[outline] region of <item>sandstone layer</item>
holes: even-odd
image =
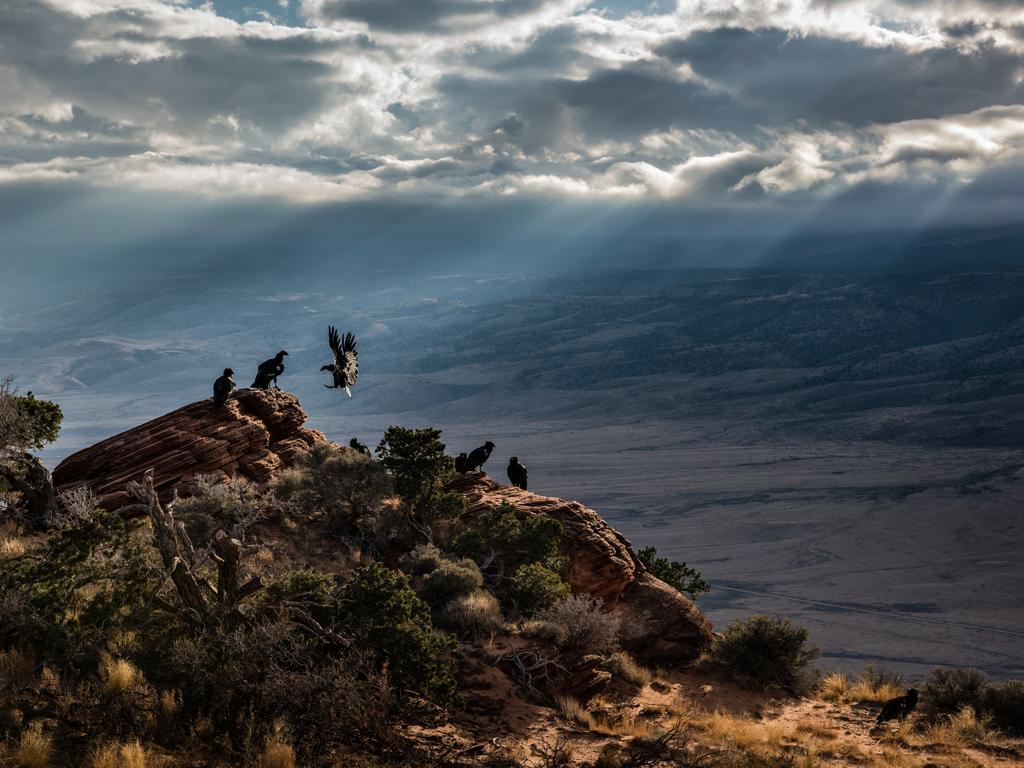
[[[211,399],[193,403],[119,434],[69,456],[54,470],[53,479],[57,491],[84,485],[91,488],[105,509],[114,511],[132,502],[124,490],[129,480],[140,480],[146,470],[153,469],[155,488],[165,502],[175,490],[202,474],[220,474],[263,482],[269,481],[281,469],[291,464],[298,452],[326,439],[322,433],[305,427],[306,415],[298,399],[292,394],[277,390],[242,389],[236,391],[224,406],[215,407]]]
[[[500,485],[480,471],[456,476],[449,487],[464,494],[469,502],[469,514],[476,514],[505,502],[511,504],[520,516],[545,514],[559,521],[565,529],[561,547],[569,562],[566,578],[574,593],[588,593],[602,598],[606,606],[621,618],[621,640],[624,647],[642,660],[665,662],[694,660],[712,641],[711,624],[695,605],[679,592],[648,572],[635,556],[628,541],[593,510],[578,502],[543,496],[511,486]]]

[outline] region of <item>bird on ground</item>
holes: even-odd
[[[274,357],[259,364],[256,377],[251,387],[259,389],[270,389],[272,385],[277,385],[277,377],[283,373],[285,367],[283,360],[289,354],[285,351],[281,350]]]
[[[488,441],[483,445],[478,447],[470,452],[465,462],[465,472],[475,471],[482,468],[483,464],[487,461],[495,445],[492,441]]]
[[[225,368],[222,375],[216,379],[213,385],[213,398],[215,406],[221,406],[225,404],[228,399],[231,392],[235,387],[235,383],[233,379],[233,370],[230,368]]]
[[[918,691],[914,688],[910,688],[905,695],[893,698],[884,703],[876,721],[876,726],[888,721],[895,720],[903,721],[908,717],[915,708],[918,702]]]
[[[527,467],[519,462],[518,457],[514,456],[510,460],[507,470],[507,475],[513,486],[525,490],[527,489],[528,481],[528,471]]]
[[[349,447],[358,452],[367,456],[371,456],[371,452],[369,448],[355,437],[352,437],[349,442]]]
[[[334,326],[328,326],[328,343],[334,355],[334,362],[321,367],[320,371],[331,371],[333,378],[333,385],[323,385],[327,388],[343,388],[348,397],[352,397],[350,387],[356,383],[358,375],[358,361],[356,349],[356,339],[352,333],[346,333],[342,339]]]
[[[456,472],[462,474],[466,472],[466,464],[468,457],[466,453],[462,451],[454,460],[454,467]]]

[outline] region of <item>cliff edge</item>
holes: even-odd
[[[174,489],[190,481],[198,474],[223,474],[230,477],[242,477],[258,482],[267,482],[281,469],[291,464],[297,453],[326,439],[322,433],[305,427],[306,414],[296,396],[280,390],[241,389],[236,391],[223,407],[215,407],[210,399],[192,403],[68,456],[52,473],[56,491],[82,485],[88,485],[97,496],[102,507],[112,512],[131,502],[125,490],[128,480],[139,480],[147,469],[153,468],[155,486],[162,499],[170,498]]]
[[[456,476],[448,487],[465,495],[469,502],[469,514],[479,513],[507,501],[521,517],[544,514],[559,521],[564,529],[562,550],[569,560],[566,578],[574,593],[587,593],[600,597],[621,620],[621,645],[640,659],[650,662],[674,662],[694,660],[711,644],[712,625],[694,604],[672,587],[650,574],[636,558],[628,541],[593,510],[578,502],[543,496],[511,486],[500,485],[481,471]]]

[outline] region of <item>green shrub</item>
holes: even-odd
[[[805,690],[811,683],[810,666],[820,653],[818,648],[805,648],[809,631],[786,619],[756,614],[748,619],[734,621],[727,628],[723,636],[715,640],[712,650],[713,657],[736,674],[763,688],[774,685],[799,691]]]
[[[278,498],[293,503],[306,515],[324,513],[328,529],[332,532],[343,534],[357,533],[365,536],[374,528],[373,517],[390,491],[390,482],[384,467],[363,454],[321,442],[299,456],[296,467],[281,474],[275,482],[274,490]]]
[[[10,449],[16,451],[37,450],[56,440],[59,434],[63,416],[60,406],[50,401],[38,399],[30,392],[23,396],[17,395],[12,386],[12,380],[9,378],[0,380],[0,453]]]
[[[921,710],[927,719],[934,721],[945,715],[955,715],[965,707],[969,707],[979,713],[983,712],[983,700],[985,691],[989,683],[988,677],[980,670],[965,668],[936,668],[921,687]]]
[[[701,573],[684,562],[675,562],[658,556],[657,551],[654,547],[648,547],[637,551],[637,558],[651,574],[693,599],[699,595],[710,590],[710,586],[703,578]]]
[[[983,694],[983,712],[990,717],[993,725],[997,728],[1012,736],[1024,736],[1024,681],[1014,680],[999,684],[990,685]]]
[[[335,578],[331,574],[311,569],[304,569],[285,572],[268,584],[263,594],[264,602],[268,604],[278,604],[284,601],[300,601],[309,613],[321,624],[331,623],[336,619],[338,598]]]
[[[433,630],[428,606],[410,588],[407,577],[378,563],[372,563],[357,570],[351,581],[344,586],[340,595],[340,621],[356,642],[370,649],[380,664],[386,664],[391,679],[399,690],[411,690],[443,701],[454,697],[455,685],[452,663],[446,658],[452,644]]]
[[[377,448],[381,463],[392,476],[396,493],[410,509],[418,509],[438,493],[454,471],[453,460],[445,454],[445,446],[440,439],[440,430],[430,428],[414,429],[391,426],[385,433]]]
[[[187,723],[201,717],[208,721],[216,742],[223,738],[229,748],[241,751],[249,741],[260,743],[275,729],[285,725],[299,751],[310,757],[341,744],[377,745],[388,738],[388,727],[397,703],[377,662],[356,652],[340,654],[324,652],[288,623],[259,623],[230,630],[218,627],[196,635],[177,638],[161,656],[158,668],[166,684],[182,692],[180,718]]]
[[[43,528],[51,525],[56,506],[50,477],[39,459],[30,455],[28,451],[41,448],[56,439],[59,433],[62,416],[61,408],[53,403],[35,398],[30,391],[26,396],[18,396],[12,386],[12,378],[0,378],[0,511],[20,507],[24,513],[23,520],[33,527]]]
[[[474,526],[458,534],[451,542],[451,551],[457,555],[470,558],[482,564],[489,555],[489,539],[479,527]]]
[[[421,576],[429,573],[437,569],[445,559],[444,554],[436,545],[427,543],[418,545],[402,558],[403,569],[414,576]]]
[[[499,553],[506,563],[523,563],[546,562],[550,565],[555,563],[564,529],[560,522],[547,515],[529,515],[521,520],[511,504],[504,502],[497,507],[483,511],[471,527],[459,534],[452,542],[452,551],[481,563],[494,552]]]
[[[267,502],[259,486],[243,478],[236,478],[224,481],[214,475],[199,475],[194,482],[192,495],[179,498],[175,506],[175,515],[184,522],[189,537],[196,547],[206,547],[218,529],[230,530],[235,524],[257,518],[266,508]]]
[[[513,576],[509,596],[518,610],[525,615],[530,616],[547,609],[570,595],[570,588],[557,573],[538,563],[529,563],[518,568]]]
[[[106,635],[152,612],[148,601],[164,581],[164,575],[148,542],[142,522],[125,520],[118,515],[98,512],[78,527],[58,529],[51,534],[44,547],[17,558],[0,558],[0,604],[11,607],[12,616],[0,616],[0,648],[16,646],[30,647],[46,658],[72,654],[83,655],[83,665],[96,666],[100,641]]]
[[[470,559],[461,559],[457,561],[446,560],[441,562],[439,566],[425,576],[420,593],[431,606],[439,607],[453,600],[481,589],[483,585],[483,578],[478,566]]]

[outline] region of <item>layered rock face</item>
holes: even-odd
[[[57,490],[83,485],[89,486],[99,498],[101,506],[112,511],[131,503],[124,489],[129,480],[139,480],[147,469],[153,468],[155,487],[162,499],[169,499],[174,489],[192,480],[199,474],[224,474],[230,477],[242,477],[258,482],[267,482],[281,469],[291,464],[298,452],[326,439],[322,433],[304,427],[306,415],[297,397],[284,391],[244,389],[236,391],[223,407],[215,407],[210,399],[190,404],[69,456],[53,471],[53,480]]]
[[[601,597],[609,608],[621,618],[622,645],[642,660],[666,662],[692,660],[708,647],[712,639],[711,624],[694,604],[674,589],[649,573],[636,558],[628,541],[610,526],[593,510],[577,502],[542,496],[510,486],[499,485],[480,471],[454,477],[449,487],[465,495],[469,502],[469,514],[479,513],[507,501],[521,517],[546,513],[564,526],[563,552],[569,559],[567,579],[574,593],[588,593]]]

